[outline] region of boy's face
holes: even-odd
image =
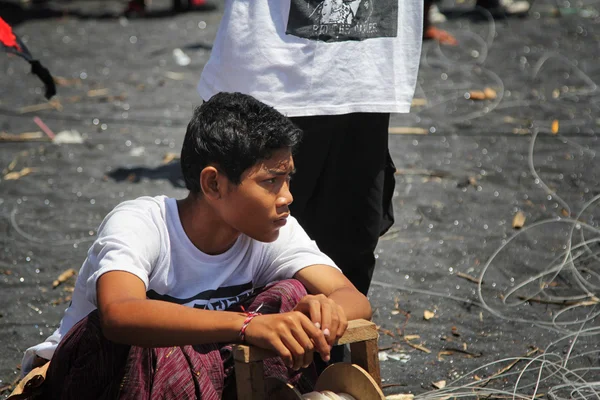
[[[286,220],[289,215],[289,205],[294,201],[289,189],[290,179],[294,171],[294,166],[291,149],[282,149],[273,153],[271,158],[261,161],[243,173],[241,183],[237,185],[230,184],[230,189],[222,202],[221,214],[224,220],[233,228],[256,240],[264,242],[272,242],[278,238],[280,228],[286,224]]]

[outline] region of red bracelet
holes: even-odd
[[[245,342],[245,332],[252,319],[263,314],[254,311],[252,312],[247,312],[246,314],[246,318],[240,330],[239,335],[241,342]]]

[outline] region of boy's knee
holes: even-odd
[[[277,292],[281,295],[294,301],[297,302],[301,299],[308,294],[306,289],[300,281],[296,279],[288,279],[286,280],[278,281],[273,284],[265,291],[272,292]]]

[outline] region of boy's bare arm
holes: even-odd
[[[202,310],[167,302],[146,299],[145,284],[135,275],[122,271],[112,271],[102,275],[97,281],[97,298],[103,333],[106,338],[114,342],[145,347],[166,347],[197,344],[232,342],[239,342],[239,332],[246,318],[244,313],[222,311]],[[246,342],[277,352],[290,367],[297,368],[307,365],[312,359],[312,351],[319,351],[323,357],[328,357],[330,349],[321,331],[300,311],[280,314],[258,316],[250,323],[246,332]]]
[[[342,307],[348,320],[359,319],[359,318],[370,319],[372,313],[370,304],[367,298],[355,288],[353,284],[339,271],[327,265],[313,265],[303,269],[296,273],[294,277],[302,282],[305,286],[311,295],[322,294],[333,300]]]
[[[310,295],[301,300],[296,309],[308,315],[314,323],[318,323],[323,330],[327,330],[328,342],[331,344],[343,334],[347,326],[347,320],[360,319],[358,318],[370,319],[372,314],[370,303],[366,297],[356,289],[352,283],[339,271],[326,265],[314,265],[305,268],[296,273],[294,277],[304,284]]]
[[[228,341],[233,342],[238,340],[238,332],[245,318],[243,313],[201,310],[161,301],[147,299],[144,283],[133,274],[122,271],[112,271],[102,275],[97,281],[97,297],[103,332],[106,337],[115,342],[146,347],[163,347]]]

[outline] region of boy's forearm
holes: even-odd
[[[147,347],[165,347],[223,342],[235,342],[239,340],[239,331],[246,317],[243,313],[222,311],[203,310],[157,300],[133,300],[110,305],[101,314],[103,334],[110,340],[119,343]]]
[[[328,297],[333,300],[344,309],[344,311],[348,320],[361,319],[371,320],[372,312],[370,304],[368,300],[364,295],[353,288],[343,287],[332,292]]]

